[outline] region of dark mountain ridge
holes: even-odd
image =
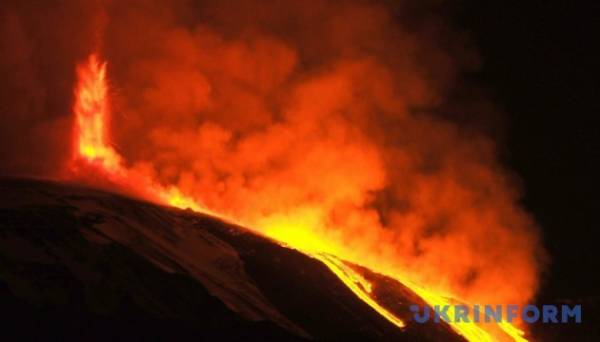
[[[398,340],[412,341],[463,340],[445,324],[411,324],[407,305],[422,302],[417,295],[396,281],[363,269],[370,279],[380,279],[382,303],[387,302],[409,324],[400,330],[355,296],[322,262],[295,250],[287,248],[243,228],[205,215],[156,205],[105,192],[53,181],[24,179],[2,179],[0,184],[0,299],[3,303],[2,318],[7,333],[20,339],[97,341],[116,340],[294,340]]]

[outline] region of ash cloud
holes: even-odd
[[[2,5],[1,43],[8,53],[0,57],[3,80],[1,136],[2,172],[47,174],[59,172],[70,151],[70,119],[74,66],[86,53],[98,48],[98,13],[105,11],[100,53],[107,58],[112,90],[112,140],[130,166],[166,184],[174,184],[212,209],[237,217],[276,236],[290,234],[319,236],[345,248],[332,247],[332,252],[388,272],[410,274],[417,280],[477,303],[523,303],[535,294],[542,252],[534,222],[518,204],[520,194],[510,173],[499,163],[497,139],[485,122],[495,116],[493,107],[482,96],[455,98],[468,90],[460,75],[477,67],[479,62],[464,33],[454,29],[429,6],[412,7],[394,2],[342,1],[235,2],[165,1],[113,1],[83,5],[72,2],[32,6]]]

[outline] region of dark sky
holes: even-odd
[[[551,256],[551,264],[540,294],[540,300],[547,299],[598,297],[599,284],[597,275],[600,265],[598,238],[600,203],[597,184],[600,145],[599,134],[600,94],[598,64],[600,57],[597,51],[600,7],[597,2],[569,1],[464,1],[456,8],[459,25],[470,32],[483,60],[483,66],[474,77],[489,88],[495,101],[508,116],[506,131],[507,161],[522,179],[525,195],[524,204],[535,216],[543,232],[545,244]]]

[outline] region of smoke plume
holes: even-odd
[[[493,106],[464,83],[463,74],[476,69],[479,62],[468,43],[468,36],[453,27],[429,6],[367,1],[121,1],[88,3],[61,1],[33,5],[1,4],[0,38],[2,82],[0,129],[0,172],[45,175],[61,174],[71,147],[71,110],[75,65],[96,48],[107,59],[112,101],[111,139],[130,167],[165,184],[173,184],[209,208],[246,222],[271,236],[323,244],[317,247],[385,272],[404,275],[411,280],[480,303],[524,303],[536,293],[541,252],[534,222],[519,205],[520,193],[510,172],[499,161],[494,125],[481,124],[495,117]]]

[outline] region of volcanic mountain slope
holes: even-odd
[[[171,340],[182,339],[341,340],[406,340],[443,341],[462,340],[446,324],[412,324],[407,306],[413,303],[423,304],[422,300],[398,282],[354,265],[347,264],[374,283],[382,304],[398,314],[408,325],[403,329],[399,329],[358,298],[322,262],[237,226],[195,213],[155,205],[104,192],[54,182],[22,179],[5,179],[0,181],[0,292],[3,334],[43,340]]]

